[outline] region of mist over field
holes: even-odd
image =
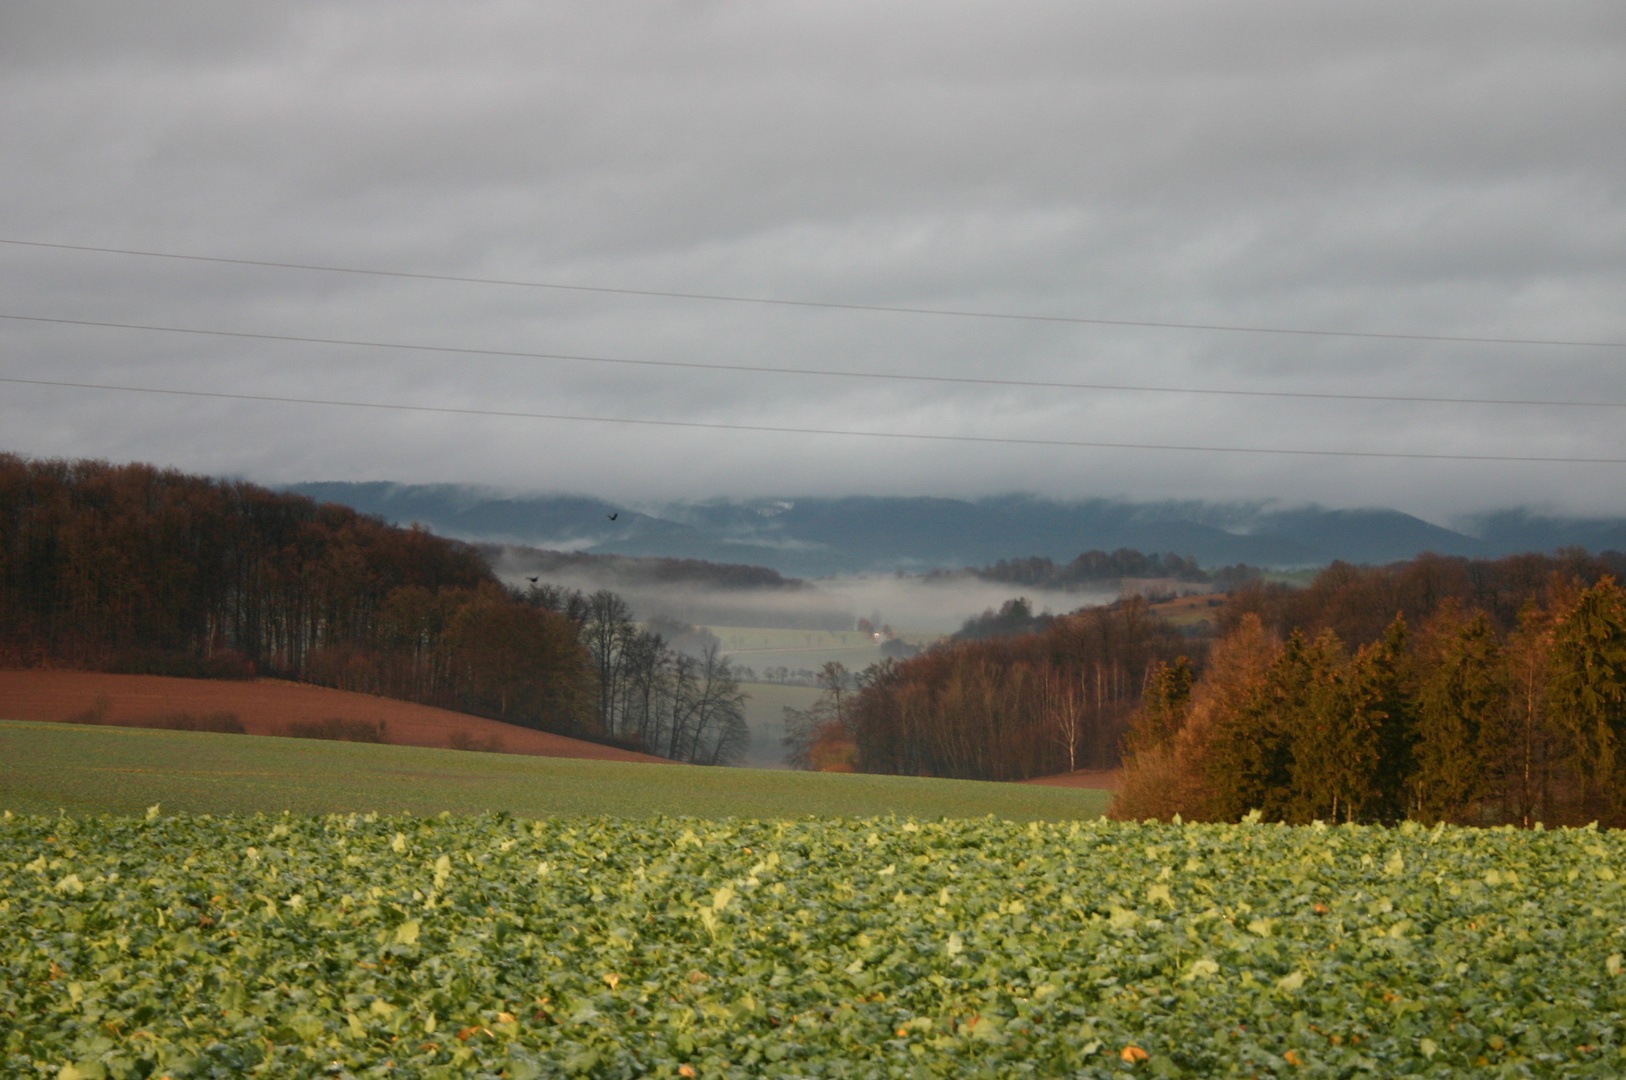
[[[1064,613],[1114,600],[1118,589],[1040,589],[958,575],[929,578],[894,575],[849,575],[810,579],[786,579],[729,586],[686,580],[659,580],[651,568],[655,560],[597,558],[561,561],[555,553],[517,546],[485,548],[494,571],[506,584],[525,590],[534,575],[541,582],[589,592],[607,588],[623,596],[640,621],[663,617],[700,625],[840,631],[852,630],[860,618],[902,633],[937,635],[956,632],[966,620],[1018,596],[1026,597],[1036,612]]]

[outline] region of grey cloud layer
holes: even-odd
[[[0,9],[0,236],[627,287],[1127,318],[1473,335],[1626,340],[1626,151],[1616,115],[1626,96],[1626,10],[1613,3],[604,4],[147,4],[47,3]],[[1078,327],[813,311],[369,279],[0,248],[0,275],[10,312],[327,336],[634,357],[1238,388],[1621,400],[1623,350],[1475,346]],[[851,492],[1304,499],[1402,508],[1431,517],[1515,503],[1615,512],[1626,489],[1620,467],[1440,464],[1015,448],[653,430],[167,399],[9,386],[0,392],[6,450],[145,459],[272,480],[367,478],[470,481],[636,498]],[[731,423],[1187,444],[1457,453],[1626,456],[1619,413],[1437,406],[1322,404],[867,383],[417,355],[8,325],[0,374],[272,394]]]

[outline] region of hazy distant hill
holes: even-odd
[[[470,486],[375,483],[308,483],[287,489],[341,504],[402,524],[420,523],[443,535],[474,541],[522,544],[561,550],[755,565],[798,577],[987,565],[1005,559],[1040,555],[1064,562],[1089,549],[1125,549],[1190,557],[1209,568],[1240,563],[1281,568],[1317,566],[1338,559],[1359,563],[1388,563],[1427,551],[1468,556],[1495,556],[1525,550],[1550,551],[1563,546],[1626,550],[1626,519],[1559,519],[1513,510],[1482,515],[1470,523],[1472,532],[1449,530],[1392,510],[1279,509],[1265,504],[1135,503],[1096,499],[1065,503],[1019,495],[973,500],[887,497],[818,498],[682,504],[637,510],[582,496],[514,496]]]

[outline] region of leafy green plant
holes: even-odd
[[[1625,1029],[1623,839],[1613,833],[1401,828],[871,819],[743,820],[364,816],[165,816],[155,807],[144,820],[5,816],[0,836],[0,1074],[61,1080],[170,1076],[693,1077],[1619,1075]]]

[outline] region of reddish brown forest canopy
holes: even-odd
[[[585,653],[564,616],[509,597],[472,548],[416,529],[401,529],[349,510],[245,483],[207,479],[141,465],[29,460],[0,454],[0,659],[13,666],[55,664],[133,673],[224,677],[268,674],[436,705],[566,733],[591,722],[591,694]]]
[[[1171,667],[1154,670],[1127,739],[1129,758],[1115,814],[1131,818],[1180,815],[1189,820],[1233,820],[1255,811],[1266,820],[1388,822],[1406,818],[1476,824],[1626,823],[1626,595],[1614,577],[1626,559],[1609,551],[1596,558],[1571,551],[1482,562],[1430,556],[1384,568],[1331,567],[1305,590],[1258,586],[1235,595],[1222,611],[1223,632],[1198,680]]]

